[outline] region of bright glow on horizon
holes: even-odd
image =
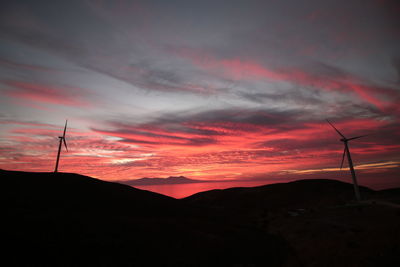
[[[360,170],[366,170],[383,169],[387,169],[396,168],[400,167],[400,162],[389,161],[389,162],[374,163],[368,164],[355,165],[353,169]],[[338,168],[324,168],[318,169],[298,170],[285,170],[284,172],[296,174],[305,174],[309,173],[326,172],[327,172],[350,171],[349,167],[343,167],[342,169]]]

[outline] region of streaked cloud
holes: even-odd
[[[336,134],[324,120],[328,118],[347,136],[371,134],[350,144],[356,164],[364,176],[393,171],[398,161],[400,126],[399,25],[396,12],[398,5],[396,1],[347,1],[345,6],[333,1],[234,1],[227,4],[223,1],[76,1],[62,3],[25,1],[2,3],[0,11],[0,148],[0,168],[45,171],[53,168],[58,138],[65,119],[69,120],[68,138],[70,153],[62,153],[61,169],[113,180],[180,175],[201,179],[253,179],[289,176],[297,177],[337,175],[337,164],[343,150]]]
[[[390,161],[388,162],[373,163],[367,164],[360,164],[353,167],[357,170],[368,170],[383,169],[387,169],[396,168],[400,167],[400,162]],[[336,168],[322,168],[320,169],[299,170],[285,170],[284,172],[288,173],[289,174],[308,174],[322,172],[332,172],[345,171],[349,171],[349,168],[342,168],[344,169]]]
[[[57,87],[49,85],[40,84],[27,82],[15,81],[4,81],[3,83],[8,86],[14,88],[5,92],[7,95],[20,100],[37,102],[50,104],[70,106],[75,107],[84,106],[86,107],[92,105],[83,99],[84,94],[85,96],[85,91],[80,88]]]

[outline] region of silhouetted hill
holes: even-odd
[[[71,173],[40,173],[7,171],[1,170],[2,198],[10,205],[14,205],[26,209],[59,210],[74,208],[73,212],[86,212],[93,213],[98,212],[145,213],[149,213],[150,210],[156,210],[159,212],[173,212],[178,204],[175,199],[159,194],[148,191],[138,189],[122,184],[108,182],[85,176]]]
[[[186,178],[187,177],[182,176],[174,177],[176,176],[171,176],[167,178],[144,178],[132,180],[120,181],[121,183],[133,186],[138,185],[155,185],[174,184],[182,184],[195,183],[199,183],[203,182],[203,181]]]
[[[283,238],[270,234],[263,229],[229,220],[209,209],[192,207],[183,202],[172,198],[119,184],[107,182],[76,174],[62,173],[37,173],[4,171],[0,171],[3,230],[2,236],[3,248],[3,262],[13,266],[235,266],[240,265],[263,266],[282,266],[292,258],[291,250]]]
[[[293,249],[299,263],[304,266],[400,266],[400,207],[395,201],[400,199],[399,189],[375,191],[361,186],[361,195],[364,200],[361,204],[354,201],[353,185],[333,180],[303,180],[288,183],[276,184],[250,188],[235,188],[209,191],[196,194],[182,200],[193,205],[206,207],[222,214],[230,215],[237,214],[239,219],[245,220],[268,230],[283,237]]]
[[[386,200],[400,205],[400,188],[393,188],[391,189],[387,189],[378,191],[376,198]]]
[[[12,266],[364,266],[400,266],[400,206],[391,200],[399,200],[399,189],[375,191],[362,187],[360,192],[365,201],[361,203],[354,202],[353,185],[333,180],[307,180],[249,188],[235,188],[203,192],[181,200],[115,183],[107,182],[81,175],[66,173],[35,173],[6,171],[0,170],[2,214],[3,261]]]
[[[225,209],[231,209],[239,211],[248,212],[253,211],[258,209],[272,211],[277,211],[281,209],[290,209],[313,208],[344,204],[354,199],[354,192],[353,185],[335,180],[319,179],[313,179],[311,180],[302,180],[286,183],[273,184],[248,188],[232,188],[220,190],[212,190],[195,194],[184,199],[188,203],[197,205]],[[365,187],[359,187],[363,196],[368,196],[374,193],[374,191]]]

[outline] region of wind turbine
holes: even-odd
[[[62,143],[64,143],[64,145],[68,153],[68,150],[65,138],[66,131],[67,125],[67,120],[66,120],[64,129],[63,134],[63,136],[59,136],[59,144],[57,157],[56,162],[54,173],[58,172],[58,167],[60,155],[61,150],[62,146]]]
[[[344,150],[341,163],[340,169],[342,169],[345,157],[346,153],[347,154],[348,164],[351,172],[353,183],[355,194],[357,201],[360,201],[361,199],[360,193],[353,164],[350,153],[348,142],[349,141],[360,138],[365,136],[365,135],[353,137],[351,138],[347,138],[331,123],[328,119],[327,121],[333,128],[342,138],[340,139],[344,144]]]

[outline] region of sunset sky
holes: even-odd
[[[183,175],[190,178],[206,180],[259,179],[283,180],[289,178],[351,178],[347,168],[339,171],[343,148],[338,135],[324,119],[328,119],[348,137],[366,134],[370,135],[350,142],[350,147],[361,184],[390,182],[400,184],[400,22],[400,3],[396,0],[342,0],[196,1],[140,1],[114,0],[28,1],[3,1],[0,5],[0,168],[10,170],[37,171],[53,171],[58,147],[58,139],[68,118],[67,141],[69,152],[62,150],[59,171],[79,173],[106,180],[125,180],[146,177],[163,177]]]

